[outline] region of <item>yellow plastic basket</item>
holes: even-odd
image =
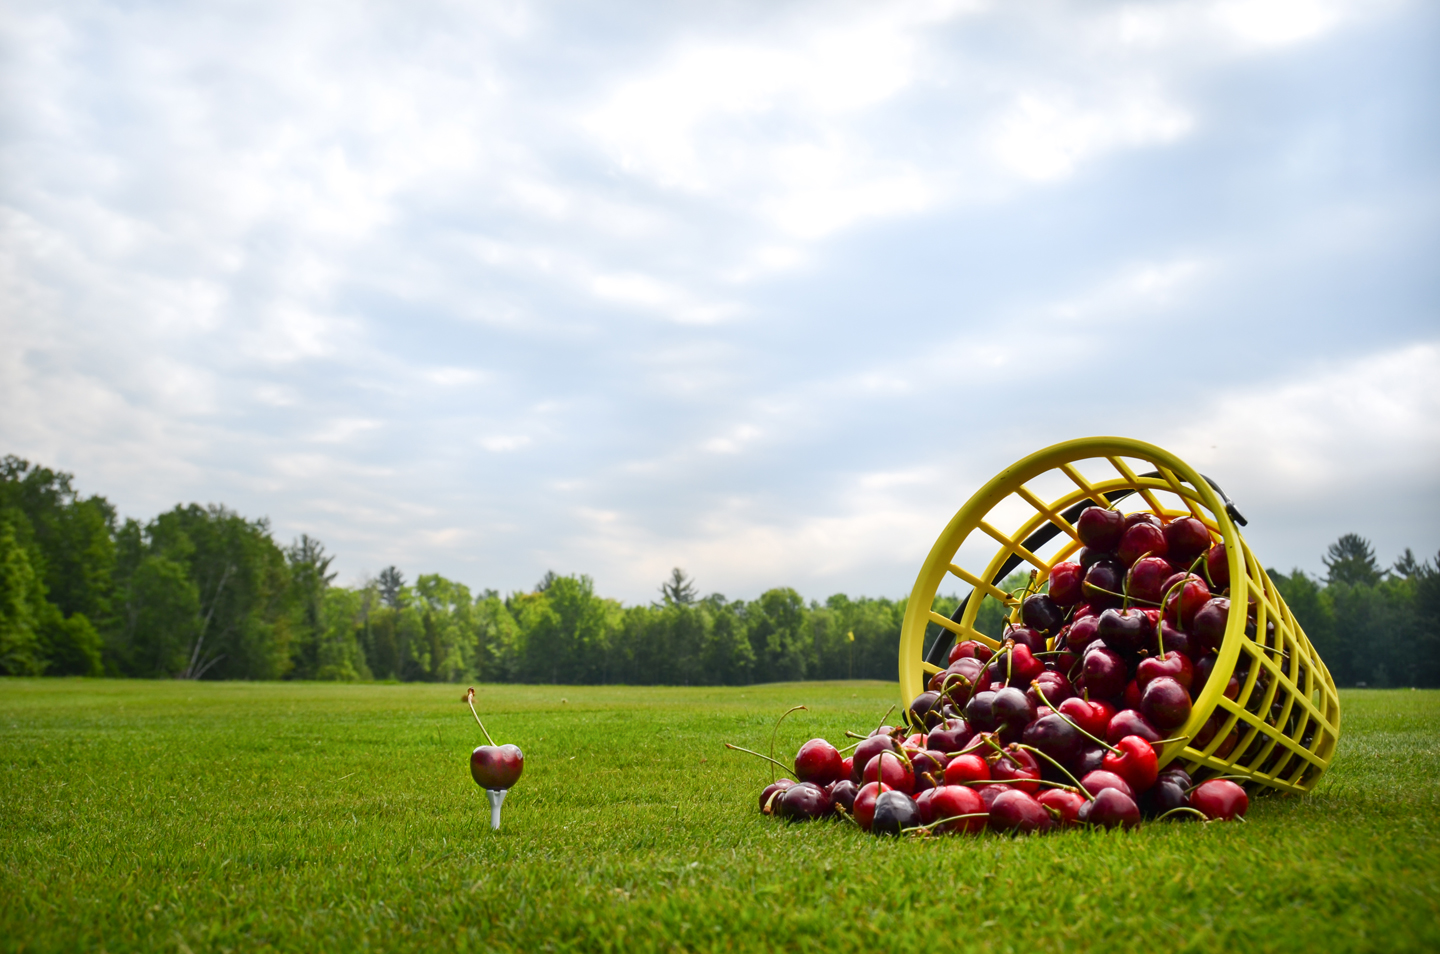
[[[1283,791],[1304,792],[1312,789],[1332,759],[1339,736],[1341,707],[1332,677],[1235,525],[1244,521],[1216,486],[1174,455],[1156,446],[1126,438],[1096,437],[1063,442],[1044,449],[1003,470],[962,505],[933,546],[910,595],[900,640],[899,667],[903,705],[924,691],[931,674],[941,671],[955,638],[972,639],[998,649],[997,633],[980,633],[974,627],[984,597],[1003,601],[1010,619],[1019,621],[1019,599],[996,586],[1016,568],[1030,567],[1042,583],[1051,567],[1081,548],[1073,523],[1081,509],[1093,503],[1127,510],[1148,509],[1165,518],[1192,514],[1208,527],[1214,540],[1226,543],[1232,608],[1212,675],[1193,705],[1191,717],[1159,755],[1161,766],[1177,759],[1195,776],[1232,775]],[[950,576],[971,588],[951,619],[931,610],[935,596]],[[925,659],[925,635],[930,624],[940,627],[940,636]],[[1236,673],[1243,673],[1235,699],[1226,698],[1224,689]],[[1254,625],[1247,627],[1247,604],[1255,603]]]

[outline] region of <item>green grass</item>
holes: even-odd
[[[893,699],[894,687],[877,683],[813,683],[727,689],[484,686],[477,700],[497,741],[516,741],[527,753],[527,772],[506,803],[504,829],[492,834],[482,795],[469,778],[465,759],[479,736],[455,686],[375,686],[0,680],[0,948],[11,950],[563,950],[1032,951],[1440,950],[1440,692],[1348,691],[1340,756],[1314,796],[1256,799],[1247,825],[1154,824],[1132,833],[1071,832],[1042,838],[875,840],[844,824],[786,825],[755,813],[755,796],[769,773],[760,762],[722,749],[724,739],[765,749],[774,717],[794,702],[809,704],[780,730],[783,748],[871,723]]]

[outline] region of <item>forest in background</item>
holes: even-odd
[[[436,574],[422,574],[411,583],[393,565],[359,587],[337,586],[325,546],[307,534],[285,546],[274,540],[267,519],[248,519],[222,506],[180,505],[146,523],[120,518],[105,497],[80,495],[70,476],[8,455],[0,461],[0,674],[157,678],[455,681],[616,684],[730,685],[789,680],[897,677],[897,647],[906,599],[835,596],[807,603],[793,588],[774,588],[749,601],[701,594],[678,568],[660,587],[654,604],[629,606],[597,594],[589,576],[546,574],[530,592],[476,591]],[[1440,686],[1440,561],[1417,560],[1408,549],[1389,569],[1380,565],[1367,541],[1348,533],[1329,546],[1325,578],[1269,572],[1340,685]],[[987,599],[976,627],[989,633],[999,630],[999,606]],[[935,610],[949,616],[957,599],[937,597]]]

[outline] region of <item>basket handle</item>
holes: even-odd
[[[947,655],[954,642],[954,633],[942,628],[941,632],[925,656],[925,661],[934,665],[940,665],[939,660]],[[1060,528],[1051,522],[1035,530],[1022,544],[1025,549],[1034,552],[1052,539],[1060,532]],[[1208,476],[1201,474],[1202,479],[1217,493],[1224,503],[1226,512],[1232,521],[1240,526],[1248,525],[1246,520],[1220,486]],[[995,585],[1023,562],[1021,557],[1012,554],[988,582]],[[1061,515],[1066,522],[1074,524],[1084,510],[1097,505],[1091,500],[1082,500],[1069,508]],[[1133,488],[1121,488],[1105,493],[1105,498],[1112,505],[1136,492]],[[952,621],[959,622],[974,591],[962,598],[951,617]],[[1138,476],[1145,477],[1162,477],[1158,471],[1152,471]]]

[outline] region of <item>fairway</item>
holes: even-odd
[[[870,682],[785,684],[732,688],[483,686],[475,701],[497,742],[516,742],[526,751],[525,775],[506,801],[503,830],[491,833],[484,798],[467,774],[467,752],[482,741],[455,685],[253,684],[55,680],[0,680],[0,948],[7,950],[579,950],[1016,951],[1415,950],[1440,948],[1440,691],[1346,691],[1340,755],[1313,797],[1255,799],[1246,825],[1153,824],[1133,833],[1071,832],[1046,837],[877,840],[843,823],[788,826],[755,813],[755,795],[770,775],[762,762],[723,749],[724,740],[765,750],[774,718],[791,704],[808,704],[780,728],[783,758],[807,738],[869,728],[897,696],[893,685]]]

